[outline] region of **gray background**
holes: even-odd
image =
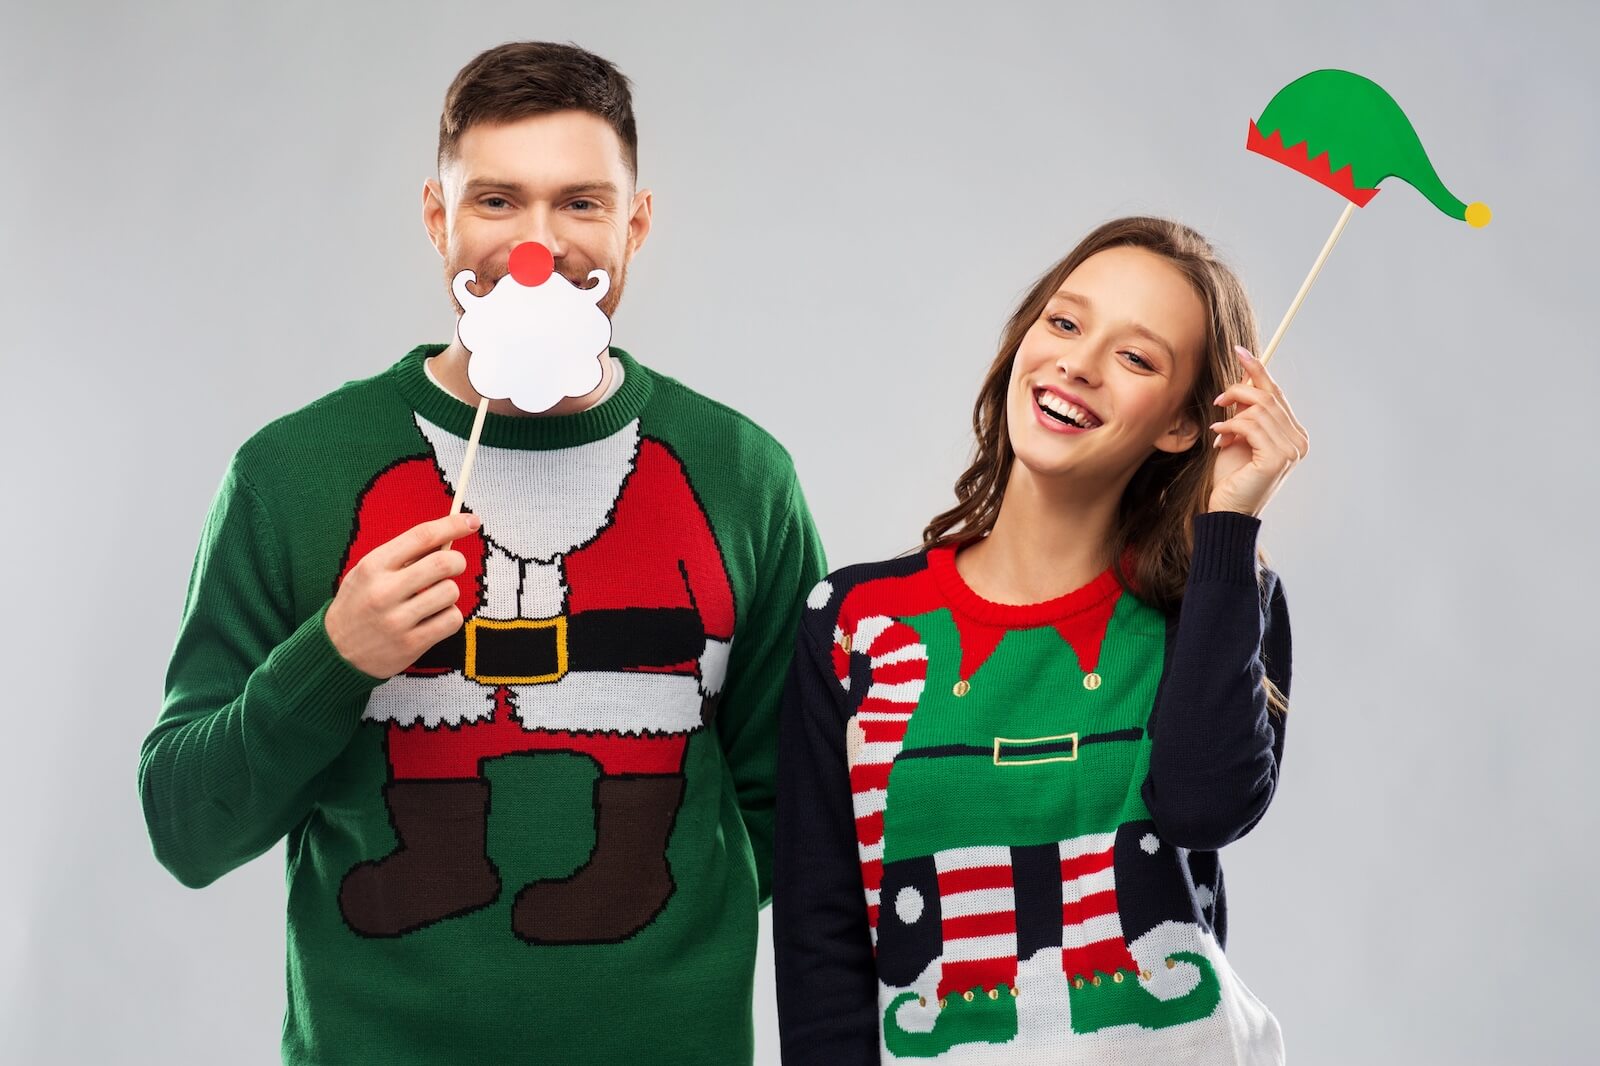
[[[152,723],[201,519],[231,451],[260,424],[453,329],[436,258],[418,220],[444,86],[472,54],[510,38],[574,40],[616,61],[635,82],[643,181],[656,192],[656,224],[617,318],[617,340],[655,367],[747,412],[792,449],[834,565],[900,552],[940,508],[967,453],[969,408],[1003,320],[1030,280],[1098,221],[1131,211],[1172,214],[1210,234],[1242,274],[1270,333],[1343,206],[1337,195],[1243,150],[1246,126],[1277,88],[1310,69],[1337,65],[1373,76],[1407,108],[1447,185],[1497,212],[1483,232],[1447,219],[1398,181],[1355,217],[1274,365],[1316,444],[1266,515],[1266,540],[1290,592],[1297,649],[1291,735],[1281,793],[1262,827],[1227,853],[1234,965],[1280,1018],[1296,1063],[1586,1062],[1596,984],[1594,710],[1595,354],[1596,17],[1591,6],[1554,4],[1030,5],[725,7],[510,4],[7,5],[0,45],[0,98],[8,102],[0,171],[3,428],[9,487],[0,537],[7,754],[0,777],[0,1060],[18,1063],[267,1063],[275,1060],[283,996],[282,848],[198,893],[181,888],[151,858],[135,790],[136,747]],[[776,1062],[769,952],[758,968],[759,1062]]]

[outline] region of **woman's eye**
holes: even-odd
[[[1077,328],[1075,324],[1070,320],[1057,316],[1053,316],[1048,320],[1056,327],[1065,331],[1076,332]]]
[[[1144,369],[1153,369],[1153,365],[1138,353],[1129,351],[1123,354],[1135,365]]]

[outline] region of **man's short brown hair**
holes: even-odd
[[[535,115],[565,110],[579,110],[602,117],[613,129],[621,141],[623,158],[631,176],[637,179],[637,137],[629,80],[610,62],[575,45],[544,42],[512,42],[483,52],[461,69],[447,91],[440,121],[437,163],[441,167],[455,157],[459,139],[473,124],[512,122]]]

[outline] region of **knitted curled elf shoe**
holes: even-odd
[[[1157,979],[1157,972],[1132,973],[1120,970],[1110,974],[1097,973],[1087,978],[1080,976],[1072,980],[1069,991],[1070,1013],[1073,1032],[1089,1033],[1115,1025],[1136,1024],[1149,1029],[1161,1029],[1208,1017],[1218,1005],[1221,995],[1220,983],[1210,962],[1202,954],[1179,952],[1163,962],[1169,974],[1181,967],[1194,966],[1199,972],[1199,982],[1190,991],[1176,998],[1162,1000],[1153,995],[1147,983]]]
[[[1004,984],[990,990],[975,988],[958,995],[952,994],[936,1006],[938,1016],[932,1031],[908,1031],[899,1025],[898,1014],[902,1006],[912,1001],[919,1001],[923,1007],[934,1008],[915,992],[907,992],[891,1001],[884,1018],[883,1035],[886,1048],[897,1057],[935,1057],[960,1044],[983,1043],[1006,1043],[1018,1035],[1018,1020],[1015,990]]]

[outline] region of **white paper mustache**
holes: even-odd
[[[599,386],[602,376],[599,357],[608,347],[612,333],[609,317],[596,306],[609,290],[609,276],[602,268],[591,271],[592,288],[579,289],[550,268],[550,252],[531,241],[512,250],[511,269],[484,297],[474,296],[466,285],[477,279],[473,270],[460,271],[452,280],[452,291],[464,310],[457,323],[457,338],[471,354],[467,376],[478,394],[491,399],[509,399],[519,409],[532,413],[546,411],[564,398],[587,395]]]

